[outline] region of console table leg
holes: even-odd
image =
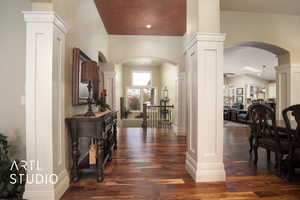
[[[77,142],[76,140],[72,142],[72,157],[73,163],[71,171],[71,178],[73,182],[77,182],[79,180],[78,169],[78,161],[79,155],[78,144],[78,140]]]
[[[104,177],[103,176],[103,169],[104,153],[104,143],[103,139],[99,139],[98,137],[97,142],[97,180],[98,182],[102,182]]]
[[[114,124],[113,131],[113,138],[114,142],[113,140],[114,144],[114,149],[116,150],[118,148],[117,145],[117,124]]]

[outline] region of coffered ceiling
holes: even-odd
[[[96,5],[108,33],[110,34],[133,35],[170,35],[179,36],[184,34],[186,29],[186,0],[95,0]],[[147,28],[147,24],[151,26],[151,28]]]

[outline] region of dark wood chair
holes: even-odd
[[[250,135],[248,139],[249,141],[249,145],[250,149],[249,150],[249,154],[252,155],[253,147],[253,142],[255,134],[255,130],[256,124],[252,123],[251,120],[252,116],[251,118],[251,113],[252,109],[251,111],[251,106],[248,107],[248,112],[249,118],[251,123],[249,124],[250,128]]]
[[[254,151],[254,165],[257,165],[258,157],[258,148],[260,147],[266,149],[267,153],[267,159],[268,165],[270,162],[270,153],[274,151],[276,158],[276,164],[278,172],[280,173],[282,164],[283,155],[288,154],[288,149],[289,142],[287,139],[281,138],[277,129],[276,123],[275,112],[272,108],[266,105],[260,104],[252,104],[249,108],[250,115],[251,119],[251,125],[253,133],[254,139],[253,149]]]
[[[294,105],[287,108],[282,111],[282,113],[286,126],[287,131],[288,131],[290,142],[289,149],[289,153],[287,161],[288,167],[288,180],[292,180],[294,176],[294,172],[295,168],[299,168],[300,166],[300,126],[299,128],[300,122],[300,105],[298,104],[299,105]],[[293,122],[291,121],[296,122],[296,129],[293,129],[291,123]]]

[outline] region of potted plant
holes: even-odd
[[[19,161],[13,161],[9,160],[7,153],[8,153],[8,147],[7,137],[0,134],[0,199],[11,200],[22,200],[23,198],[23,194],[25,190],[26,176],[26,172],[25,168],[21,166],[21,162]]]

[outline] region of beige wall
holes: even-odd
[[[0,92],[1,96],[0,113],[0,133],[9,136],[10,146],[11,144],[10,153],[13,158],[23,159],[26,157],[25,144],[25,108],[20,101],[25,94],[25,64],[26,42],[26,28],[23,16],[22,11],[31,11],[31,2],[28,0],[1,0],[0,11],[0,56],[1,60],[0,73]]]
[[[65,70],[66,78],[66,115],[72,115],[76,113],[81,113],[86,110],[85,106],[73,107],[72,106],[72,49],[76,47],[80,48],[84,52],[93,60],[98,61],[98,51],[101,51],[107,58],[108,46],[108,36],[106,31],[93,0],[53,0],[53,8],[55,12],[64,19],[66,23],[70,28],[66,40],[66,72]]]
[[[160,36],[131,36],[113,35],[109,35],[109,51],[108,55],[111,62],[119,63],[122,61],[138,57],[154,57],[158,58],[167,59],[171,61],[176,63],[180,63],[182,55],[182,37]]]
[[[234,85],[238,87],[241,87],[245,85],[246,84],[254,84],[263,87],[267,87],[269,83],[269,81],[258,78],[253,76],[247,75],[238,75],[240,76],[235,76],[230,78],[226,78],[226,83],[229,85]]]
[[[296,65],[300,65],[300,43],[297,41],[300,41],[300,16],[290,15],[283,15],[267,14],[257,13],[235,12],[226,12],[221,12],[221,32],[226,33],[226,39],[225,44],[230,45],[235,44],[241,42],[253,41],[264,42],[276,45],[287,50],[291,52],[291,60],[292,64]]]

